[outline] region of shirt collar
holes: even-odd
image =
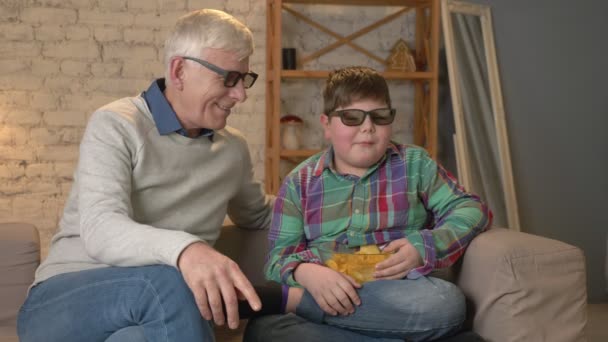
[[[333,146],[329,146],[322,154],[318,160],[314,168],[313,175],[317,177],[321,177],[323,170],[329,170],[337,173],[334,168],[333,163],[333,159],[334,153]],[[374,169],[386,160],[388,156],[395,154],[399,155],[399,150],[395,143],[392,140],[388,145],[386,151],[384,155],[379,162],[370,167],[370,169]],[[369,169],[367,173],[369,173]]]
[[[188,137],[187,133],[179,121],[175,112],[170,105],[163,92],[165,89],[165,78],[161,78],[152,82],[152,83],[148,89],[142,93],[142,95],[151,111],[153,117],[159,134],[163,135],[167,135],[175,132],[179,134]],[[205,128],[201,129],[198,137],[205,136],[211,140],[215,131]]]

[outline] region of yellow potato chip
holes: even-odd
[[[381,252],[377,245],[371,244],[373,245],[369,245],[361,246],[359,251],[354,254],[380,254]]]
[[[376,264],[388,258],[391,254],[381,253],[378,248],[378,253],[368,254],[356,254],[339,253],[333,254],[331,258],[325,262],[327,266],[337,271],[352,277],[358,282],[362,283],[374,280],[373,274],[375,269]],[[366,249],[363,251],[368,251],[372,249]]]
[[[368,281],[371,279],[366,279],[361,273],[354,271],[356,272],[351,272],[349,275],[355,279],[356,281],[361,283],[364,282]]]
[[[334,270],[339,271],[339,267],[336,261],[335,261],[331,259],[327,261],[326,264],[328,267]]]

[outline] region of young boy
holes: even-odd
[[[320,118],[325,137],[330,143],[330,147],[305,161],[286,177],[274,206],[271,229],[269,233],[270,249],[265,270],[267,278],[290,287],[287,307],[297,305],[296,313],[317,323],[323,323],[375,337],[414,340],[429,340],[452,334],[459,329],[465,317],[464,297],[455,285],[427,275],[434,269],[448,267],[458,260],[471,240],[490,226],[491,213],[478,197],[467,192],[421,148],[410,145],[400,145],[390,141],[395,111],[391,106],[388,87],[384,78],[372,69],[364,67],[347,67],[330,73],[324,89],[324,113]],[[323,265],[318,248],[327,242],[352,247],[372,244],[382,246],[384,252],[393,253],[388,259],[375,265],[374,281],[362,285],[352,278]],[[303,293],[297,291],[296,287],[303,287]]]

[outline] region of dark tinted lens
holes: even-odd
[[[241,75],[239,72],[235,71],[229,71],[226,75],[225,77],[224,84],[227,87],[234,87],[238,82],[241,77]]]
[[[355,126],[360,125],[363,121],[365,117],[365,113],[363,111],[359,110],[342,110],[344,111],[340,111],[342,123],[348,126]]]
[[[254,73],[250,72],[251,73],[244,74],[243,81],[245,89],[246,88],[250,88],[254,84],[256,80],[258,75]]]
[[[251,72],[249,73],[242,74],[236,71],[229,71],[226,75],[224,82],[225,87],[234,87],[242,77],[243,81],[244,88],[250,88],[255,82],[257,78],[257,74]]]
[[[370,117],[374,123],[374,124],[381,125],[387,125],[392,123],[394,119],[394,112],[393,110],[388,108],[383,108],[385,109],[377,109],[371,112],[370,113]]]

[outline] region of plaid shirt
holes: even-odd
[[[492,214],[485,204],[476,196],[465,191],[448,172],[431,159],[424,149],[415,146],[390,144],[385,155],[361,177],[340,174],[332,167],[333,149],[328,149],[306,160],[290,173],[283,182],[274,206],[271,229],[269,233],[270,251],[266,261],[265,273],[268,279],[288,285],[298,285],[293,276],[293,272],[300,263],[306,262],[322,264],[318,249],[319,244],[330,242],[342,244],[353,247],[371,244],[382,244],[401,238],[407,238],[421,255],[425,264],[409,272],[407,278],[416,278],[429,273],[434,269],[448,267],[460,257],[471,240],[491,225]]]

